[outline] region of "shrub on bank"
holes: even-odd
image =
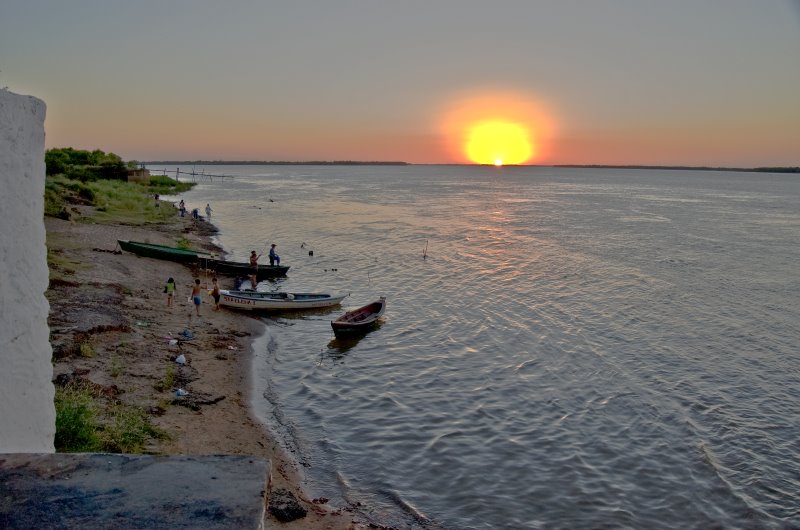
[[[55,447],[57,452],[102,452],[136,454],[142,453],[148,440],[165,436],[161,431],[152,426],[145,411],[137,407],[118,403],[106,404],[103,399],[94,395],[90,388],[77,384],[69,384],[63,387],[57,387],[55,397],[56,423]]]

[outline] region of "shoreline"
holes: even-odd
[[[329,507],[325,499],[308,499],[298,465],[255,413],[255,386],[252,374],[256,344],[270,333],[267,324],[257,317],[224,309],[214,312],[211,296],[203,297],[199,318],[187,298],[195,276],[210,286],[210,276],[182,264],[146,258],[118,250],[117,239],[129,239],[173,246],[178,238],[188,239],[194,248],[222,251],[212,240],[217,229],[210,223],[179,217],[177,208],[175,218],[161,225],[133,226],[45,218],[48,253],[56,257],[57,266],[51,265],[51,281],[46,295],[51,305],[48,320],[53,356],[53,375],[56,385],[77,380],[93,389],[97,399],[144,409],[151,423],[166,436],[146,441],[143,452],[153,454],[239,454],[268,458],[272,464],[270,491],[289,490],[307,512],[306,517],[282,524],[267,511],[265,524],[288,528],[339,529],[380,526],[356,521],[353,507]],[[172,307],[168,309],[163,287],[168,277],[175,278],[177,288]],[[72,207],[74,217],[90,218],[92,207]],[[177,387],[190,392],[186,397],[175,397]],[[181,353],[187,360],[183,366],[174,361]],[[193,338],[184,341],[180,333],[189,330]],[[234,279],[220,277],[223,289]],[[162,207],[173,207],[165,201]]]

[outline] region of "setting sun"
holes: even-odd
[[[517,124],[499,121],[487,121],[475,124],[470,130],[465,148],[467,155],[471,161],[477,164],[492,164],[499,166],[510,164],[522,164],[526,162],[533,156],[534,152],[528,133],[523,127]]]
[[[541,162],[551,157],[555,126],[554,116],[535,95],[503,90],[473,90],[453,95],[443,107],[439,124],[451,160],[461,163],[481,164],[498,166],[528,164],[535,160]]]

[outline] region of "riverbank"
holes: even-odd
[[[143,451],[150,454],[183,455],[235,454],[261,456],[272,460],[272,491],[283,489],[292,492],[309,515],[290,523],[279,523],[272,515],[267,523],[287,528],[336,529],[360,527],[351,510],[328,506],[324,499],[307,499],[296,466],[251,413],[250,370],[253,338],[267,332],[265,324],[254,317],[226,310],[212,311],[211,296],[204,297],[199,316],[188,299],[195,277],[210,286],[210,277],[181,264],[138,257],[118,250],[117,239],[129,239],[173,246],[182,237],[195,248],[214,250],[210,237],[215,231],[211,224],[176,215],[168,222],[156,225],[134,226],[45,218],[51,275],[49,321],[54,361],[54,376],[57,386],[76,381],[91,389],[95,398],[112,407],[118,404],[146,411],[149,422],[160,434],[144,441]],[[172,307],[168,307],[163,285],[170,276],[176,280],[177,290]],[[73,217],[91,218],[92,207],[73,208]],[[175,396],[178,387],[189,393],[185,396]],[[182,354],[187,362],[182,365],[175,361]],[[221,287],[228,288],[229,279],[221,279]]]

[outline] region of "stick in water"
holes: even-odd
[[[423,254],[423,259],[425,260],[427,256],[428,239],[427,241],[426,239],[426,243],[425,248]]]

